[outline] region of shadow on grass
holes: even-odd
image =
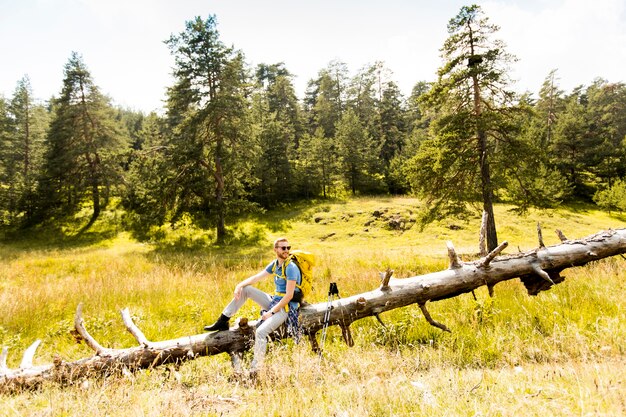
[[[69,249],[85,247],[96,245],[113,239],[119,234],[119,229],[113,228],[98,230],[81,231],[81,233],[68,233],[60,227],[50,226],[41,226],[25,229],[5,229],[0,232],[0,244],[9,245],[16,249],[29,250],[60,249]]]
[[[227,265],[231,265],[247,257],[257,258],[271,256],[272,239],[268,238],[268,233],[288,235],[294,221],[303,217],[311,217],[319,210],[320,204],[317,200],[292,204],[282,204],[270,211],[259,213],[248,214],[231,221],[224,244],[218,244],[214,242],[215,238],[213,231],[204,231],[204,236],[196,237],[186,234],[181,234],[173,239],[159,239],[151,243],[154,249],[150,252],[149,256],[167,262],[179,262],[181,255],[201,258],[209,255],[214,256],[219,256]]]
[[[263,213],[257,213],[246,216],[245,219],[252,220],[256,223],[262,225],[272,232],[283,232],[287,233],[291,229],[291,225],[295,220],[304,221],[308,220],[313,221],[313,216],[320,211],[326,211],[332,205],[346,204],[346,200],[342,199],[313,199],[311,200],[288,204],[280,204],[270,210]]]
[[[607,211],[602,209],[596,205],[592,203],[584,202],[568,202],[560,205],[558,209],[565,210],[568,214],[573,215],[588,215],[592,212],[598,212],[603,213],[607,215],[612,219],[614,219],[620,222],[626,222],[626,213],[622,212],[612,211]]]
[[[269,236],[278,234],[288,236],[295,221],[313,221],[315,214],[325,210],[332,205],[347,203],[343,200],[327,199],[303,201],[289,204],[281,203],[271,210],[260,213],[253,213],[229,219],[228,224],[228,233],[224,243],[220,244],[215,243],[215,233],[213,229],[194,226],[171,228],[152,235],[150,239],[141,239],[134,236],[132,231],[123,228],[123,215],[103,215],[87,230],[81,228],[79,219],[49,219],[45,224],[27,229],[0,229],[0,245],[4,246],[0,252],[0,259],[6,259],[17,256],[21,251],[52,250],[89,249],[114,245],[121,234],[126,233],[138,242],[147,243],[151,249],[141,255],[163,263],[182,263],[187,258],[203,263],[206,257],[219,257],[230,266],[248,257],[261,258],[271,255],[271,240]]]

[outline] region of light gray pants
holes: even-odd
[[[283,324],[286,320],[288,315],[284,308],[280,311],[261,323],[257,328],[255,336],[254,357],[251,366],[251,371],[257,371],[262,364],[264,360],[267,348],[267,342],[269,335]],[[247,299],[251,299],[259,305],[264,310],[269,310],[269,306],[272,300],[272,296],[252,286],[244,287],[238,300],[234,299],[227,305],[223,311],[224,316],[231,317],[243,306]]]

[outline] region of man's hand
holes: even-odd
[[[244,286],[241,285],[241,283],[239,284],[237,284],[234,291],[234,298],[237,300],[239,300],[241,296],[242,291]]]

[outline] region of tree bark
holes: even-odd
[[[223,145],[221,140],[219,140],[216,148],[215,165],[215,176],[216,184],[215,193],[217,210],[216,229],[216,242],[219,244],[223,244],[226,236],[225,217],[225,207],[224,198],[225,182],[222,163],[222,147]]]
[[[308,335],[314,349],[318,349],[315,335],[324,325],[324,317],[330,307],[328,325],[340,325],[345,341],[351,346],[353,342],[349,326],[354,321],[371,316],[379,317],[380,313],[417,303],[430,324],[449,332],[447,327],[433,319],[426,308],[426,303],[454,297],[486,285],[491,293],[496,283],[520,277],[529,294],[535,295],[565,280],[560,274],[564,269],[621,254],[626,253],[626,229],[604,231],[579,240],[566,240],[560,244],[547,247],[540,245],[537,249],[511,255],[498,256],[508,245],[506,241],[485,256],[473,262],[461,262],[452,245],[448,242],[449,268],[441,271],[402,279],[393,279],[391,269],[381,275],[382,285],[375,290],[332,301],[305,305],[301,308],[300,320],[304,333]],[[13,370],[6,367],[6,348],[0,357],[0,391],[12,390],[35,387],[45,380],[53,380],[65,383],[96,373],[101,374],[152,367],[169,363],[179,363],[202,356],[229,353],[235,366],[241,354],[253,344],[255,323],[243,318],[231,329],[214,333],[193,335],[171,340],[150,342],[133,323],[128,309],[122,310],[122,318],[128,330],[138,342],[138,346],[125,349],[107,349],[98,344],[83,326],[82,305],[78,305],[74,328],[95,352],[95,356],[73,362],[65,362],[57,356],[52,364],[33,367],[32,361],[38,340],[27,350],[19,369]],[[278,331],[275,338],[287,337],[284,332]]]
[[[476,45],[474,35],[474,31],[471,24],[473,19],[469,19],[467,23],[470,47],[470,58],[468,64],[471,70],[471,75],[472,81],[474,114],[476,129],[477,149],[480,163],[481,185],[481,193],[483,201],[483,211],[487,213],[486,226],[486,238],[488,250],[493,251],[498,245],[497,232],[493,207],[493,191],[491,181],[490,172],[489,153],[487,145],[487,133],[484,126],[482,118],[482,100],[477,67],[482,61],[482,57],[476,54]]]

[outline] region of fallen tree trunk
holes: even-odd
[[[461,262],[451,243],[447,243],[450,267],[446,270],[403,279],[392,279],[390,269],[381,276],[383,284],[375,290],[332,301],[328,325],[340,325],[346,343],[353,344],[349,326],[354,321],[371,316],[377,317],[380,313],[413,304],[418,304],[429,323],[448,332],[447,326],[432,320],[425,303],[453,297],[472,291],[484,285],[488,286],[490,294],[497,283],[519,277],[532,296],[564,280],[560,273],[565,269],[620,254],[626,253],[626,229],[609,230],[578,240],[568,240],[558,231],[562,244],[544,247],[539,226],[539,248],[514,255],[498,256],[506,246],[506,242],[484,257],[472,262]],[[227,353],[231,355],[234,367],[238,369],[242,352],[250,348],[254,340],[254,322],[248,323],[248,319],[240,319],[238,325],[228,331],[187,336],[171,340],[152,342],[133,323],[128,309],[122,310],[122,317],[126,327],[138,342],[138,346],[125,349],[108,349],[101,346],[85,329],[82,317],[82,305],[78,305],[75,319],[75,329],[95,352],[95,356],[68,363],[57,356],[51,365],[33,366],[32,361],[39,340],[27,349],[19,369],[9,369],[6,365],[7,348],[0,357],[0,389],[4,391],[34,387],[46,379],[67,383],[89,375],[116,372],[124,372],[171,363],[178,363],[203,356]],[[300,319],[304,333],[308,335],[314,350],[318,350],[316,335],[323,326],[328,303],[307,304],[301,308]],[[287,337],[281,333],[276,337]]]

